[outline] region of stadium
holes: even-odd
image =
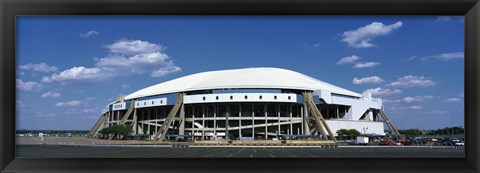
[[[382,100],[378,98],[373,98],[371,93],[360,94],[316,79],[294,71],[278,68],[246,68],[203,72],[182,77],[161,83],[139,90],[128,95],[119,97],[103,109],[100,117],[89,133],[94,136],[98,136],[101,129],[116,124],[125,124],[131,126],[133,131],[133,136],[146,136],[150,139],[159,141],[184,139],[193,140],[239,140],[243,141],[252,140],[304,139],[308,138],[320,140],[336,141],[336,131],[340,129],[355,129],[365,135],[385,136],[384,127],[384,122],[394,135],[398,133],[383,111]]]

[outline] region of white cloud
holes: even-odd
[[[130,87],[128,84],[123,84],[122,87],[122,89],[126,89]]]
[[[465,59],[464,58],[464,52],[452,52],[450,53],[444,53],[435,55],[425,56],[413,56],[407,59],[408,60],[414,60],[416,59],[424,61],[435,59],[434,60],[448,61],[461,60]]]
[[[398,79],[398,80],[387,85],[389,86],[398,87],[402,87],[406,88],[411,87],[427,87],[435,85],[437,83],[423,76],[418,76],[408,75]]]
[[[311,45],[316,48],[321,46],[321,44],[320,43],[316,43],[316,44]]]
[[[385,96],[390,95],[397,94],[401,93],[401,90],[395,89],[394,90],[388,89],[384,89],[380,87],[376,87],[378,88],[368,89],[363,92],[364,93],[370,92],[373,96]]]
[[[159,69],[152,72],[151,75],[153,77],[159,77],[164,76],[170,73],[181,71],[181,68],[176,66],[166,66],[168,67],[164,67]]]
[[[86,38],[94,35],[98,35],[101,34],[97,31],[87,31],[89,32],[81,33],[80,36],[84,38]]]
[[[462,22],[463,22],[464,18],[464,16],[438,16],[435,21],[436,22],[447,22],[452,20],[457,19]]]
[[[36,91],[40,90],[43,86],[42,84],[35,82],[24,82],[20,79],[16,79],[16,87],[21,90],[26,91]]]
[[[428,111],[420,112],[423,114],[447,114],[447,111],[435,110],[431,110],[433,111]]]
[[[464,95],[464,92],[460,92],[462,93],[459,93],[459,97],[462,97],[463,99]]]
[[[62,96],[61,95],[61,93],[53,92],[50,91],[41,95],[42,98],[54,98]]]
[[[83,102],[76,100],[71,100],[73,101],[65,102],[59,102],[55,104],[55,106],[60,107],[73,106],[77,106],[82,104]]]
[[[391,100],[389,99],[382,99],[382,103],[400,103],[401,102],[400,99]]]
[[[390,110],[419,110],[424,108],[421,106],[415,105],[413,106],[389,106],[385,107],[388,108]]]
[[[449,98],[441,101],[443,102],[456,103],[461,102],[464,100],[460,98]]]
[[[72,108],[70,109],[66,111],[65,110],[65,114],[71,115],[86,114],[95,114],[100,112],[100,109],[96,108],[84,108],[82,109]]]
[[[97,81],[101,81],[112,76],[112,73],[108,73],[108,69],[95,68],[97,67],[92,68],[88,68],[81,66],[79,67],[74,67],[63,71],[58,74],[56,73],[54,74],[49,77],[44,77],[42,78],[42,82],[64,81],[70,81],[68,80],[79,81],[91,81],[89,80]]]
[[[381,77],[375,76],[370,76],[372,77],[367,77],[359,79],[356,77],[353,79],[352,83],[355,84],[373,84],[380,83],[384,81]]]
[[[361,68],[369,68],[374,67],[380,65],[380,63],[376,62],[368,62],[364,63],[357,63],[352,67],[354,68],[358,68],[356,69]]]
[[[353,63],[359,60],[360,59],[362,58],[356,55],[352,55],[350,56],[344,57],[339,60],[336,64],[339,65],[344,64]]]
[[[85,108],[81,110],[83,113],[96,113],[101,112],[96,108]]]
[[[374,37],[386,35],[399,28],[404,24],[400,21],[399,21],[395,23],[390,25],[385,25],[382,23],[378,22],[374,22],[368,25],[359,28],[355,30],[351,30],[347,31],[342,34],[343,39],[341,41],[345,42],[347,43],[349,47],[360,48],[367,48],[375,46],[371,41],[372,41]]]
[[[144,41],[136,40],[122,40],[106,46],[113,53],[103,58],[95,59],[96,62],[95,67],[90,67],[92,68],[81,66],[71,68],[42,79],[42,82],[63,81],[100,81],[115,77],[128,75],[150,73],[150,77],[160,77],[170,73],[181,71],[181,68],[175,65],[173,61],[169,58],[167,54],[160,52],[162,50],[161,46]]]
[[[50,113],[40,112],[36,112],[34,115],[37,117],[53,117],[57,115],[54,113]]]
[[[422,109],[422,106],[410,106],[406,108],[412,110],[417,110]]]
[[[407,97],[403,98],[403,101],[407,103],[416,102],[422,102],[427,99],[431,99],[434,97],[429,95],[425,95],[423,96]]]
[[[155,44],[147,42],[148,41],[134,40],[123,39],[111,44],[104,46],[110,50],[110,52],[117,54],[130,55],[140,54],[161,52],[162,50],[162,46]]]
[[[46,73],[50,72],[54,72],[58,71],[58,68],[55,66],[50,66],[45,63],[35,64],[30,63],[28,64],[22,65],[18,68],[25,70],[32,70],[38,72],[42,72]]]

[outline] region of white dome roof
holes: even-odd
[[[297,72],[285,69],[277,68],[243,68],[245,69],[222,70],[197,73],[161,83],[140,90],[126,96],[125,99],[131,99],[162,94],[174,93],[188,91],[233,88],[253,88],[258,89],[262,88],[277,89],[315,90],[328,90],[332,93],[357,97],[361,97],[362,95],[321,81]]]

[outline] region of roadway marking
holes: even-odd
[[[229,155],[225,157],[230,157],[234,154],[229,154],[231,155]]]
[[[270,157],[274,158],[275,156],[274,157],[271,153],[270,155],[269,153]]]

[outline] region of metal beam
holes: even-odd
[[[132,100],[130,106],[128,110],[122,118],[121,120],[121,124],[125,124],[126,121],[130,116],[134,109],[135,100]]]
[[[101,115],[99,119],[97,121],[92,129],[91,128],[90,135],[91,133],[93,137],[97,134],[102,126],[106,119],[106,115]]]
[[[174,121],[174,118],[182,105],[183,105],[183,98],[184,94],[182,93],[178,93],[177,96],[176,102],[172,109],[166,118],[165,122],[163,124],[160,128],[155,134],[154,140],[158,140],[162,141],[165,139],[165,135],[172,122]]]
[[[323,137],[328,140],[328,139],[326,136],[325,130],[327,130],[328,133],[331,139],[336,142],[336,139],[334,135],[331,131],[323,116],[319,110],[318,109],[313,100],[313,96],[312,92],[304,92],[304,101],[309,108],[310,111],[313,116],[314,119],[319,131],[321,132]]]
[[[380,113],[385,122],[392,132],[394,134],[398,135],[400,134],[391,122],[386,115],[383,110],[380,110]]]

